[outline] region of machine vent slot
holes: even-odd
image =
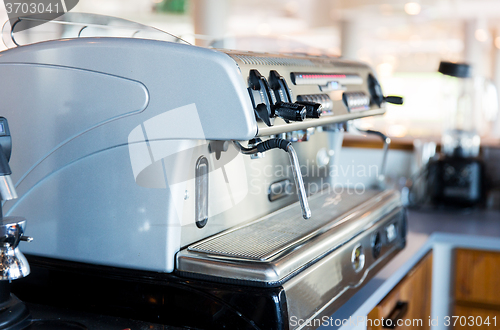
[[[315,67],[314,63],[310,60],[306,59],[286,58],[272,57],[266,57],[247,55],[242,55],[230,54],[231,57],[238,59],[245,64],[250,65],[263,65],[286,66],[302,66]]]

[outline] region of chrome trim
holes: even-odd
[[[0,224],[0,280],[5,281],[15,280],[29,275],[30,271],[29,265],[25,257],[18,247],[19,241],[32,241],[31,237],[24,236],[24,233],[26,225],[26,219],[19,217],[4,217]]]
[[[397,208],[367,230],[307,269],[283,284],[286,295],[289,321],[293,317],[304,321],[301,325],[295,326],[290,325],[290,329],[315,329],[317,326],[307,326],[316,324],[325,316],[330,316],[369,280],[396,254],[405,246],[405,240],[404,225],[405,217],[403,208]],[[391,242],[384,241],[380,256],[376,259],[371,252],[371,237],[377,233],[383,232],[385,227],[398,222],[398,239]],[[365,259],[363,271],[358,272],[351,266],[352,252],[358,246],[363,246]]]
[[[293,122],[287,123],[282,119],[278,117],[276,118],[273,126],[269,127],[264,123],[258,120],[258,132],[257,137],[275,135],[292,131],[307,129],[308,127],[324,126],[336,123],[342,123],[351,120],[366,117],[368,116],[381,115],[385,113],[385,106],[384,108],[376,109],[375,108],[368,110],[351,113],[341,113],[335,108],[333,109],[334,115],[326,115],[319,118],[306,119],[301,122]],[[345,107],[342,102],[338,101],[337,103],[342,103],[342,107]]]
[[[15,185],[14,185],[10,175],[3,175],[5,176],[0,176],[0,199],[4,201],[12,200],[17,198],[18,197],[16,192]]]
[[[269,286],[280,284],[295,274],[348,242],[381,220],[384,216],[400,206],[399,192],[391,191],[367,191],[362,195],[357,195],[320,193],[309,198],[309,202],[315,213],[309,222],[302,219],[300,206],[298,202],[286,207],[248,224],[231,229],[192,245],[178,253],[176,268],[182,275],[195,277],[208,276],[213,279],[245,281],[248,285]],[[281,232],[282,240],[276,235]]]
[[[201,156],[197,160],[195,168],[195,222],[198,228],[203,228],[207,224],[208,218],[209,196],[209,164],[208,160],[205,156]]]

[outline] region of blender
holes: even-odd
[[[477,129],[478,125],[477,114],[481,109],[476,109],[477,102],[471,65],[464,63],[441,62],[438,70],[443,76],[444,97],[446,110],[445,124],[441,144],[441,153],[438,158],[431,161],[428,166],[428,186],[431,200],[434,205],[444,205],[456,207],[470,207],[482,203],[485,195],[484,182],[484,165],[479,156],[480,146],[480,137]]]

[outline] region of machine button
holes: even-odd
[[[387,226],[386,229],[387,242],[390,243],[396,239],[397,235],[397,228],[395,223],[394,223]]]
[[[363,249],[363,248],[359,243],[353,250],[352,252],[351,259],[352,266],[356,273],[362,270],[365,264],[365,255]]]
[[[321,104],[321,114],[331,114],[333,109],[333,102],[329,96],[328,94],[307,94],[305,95],[298,95],[297,98],[297,103],[302,104],[304,104],[301,102],[309,102]],[[309,114],[308,117],[310,117]]]
[[[381,236],[379,232],[377,232],[372,235],[371,240],[372,252],[373,256],[375,259],[379,257],[381,252],[382,247],[382,243]]]
[[[370,98],[363,92],[346,92],[344,93],[343,94],[343,100],[345,104],[349,111],[350,112],[366,110],[368,110],[370,105]]]

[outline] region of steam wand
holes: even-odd
[[[369,135],[374,135],[378,137],[382,140],[383,144],[383,153],[381,165],[379,173],[377,179],[377,186],[382,189],[385,187],[385,179],[387,160],[388,151],[390,147],[391,143],[391,139],[387,136],[381,132],[372,130],[366,130],[360,129],[351,124],[348,130],[352,133],[357,133]]]
[[[303,218],[308,220],[311,216],[311,211],[308,203],[307,196],[302,177],[300,170],[300,167],[297,155],[293,147],[291,142],[283,139],[274,138],[259,143],[249,148],[244,148],[238,141],[234,141],[235,145],[239,148],[242,153],[249,155],[259,153],[278,148],[287,152],[289,156],[290,161],[298,196],[302,211]]]

